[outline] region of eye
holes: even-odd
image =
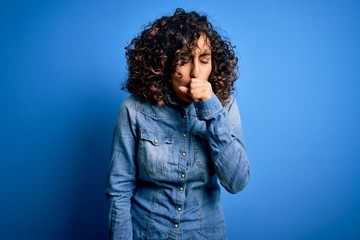
[[[200,62],[204,64],[208,64],[209,63],[211,58],[207,56],[205,57],[200,58]]]
[[[179,64],[179,66],[183,66],[189,63],[191,61],[185,60],[181,60]]]
[[[206,53],[205,54],[201,54],[199,58],[200,62],[203,64],[207,64],[209,63],[211,59],[211,55]]]
[[[183,66],[189,63],[191,60],[190,56],[183,54],[178,62],[179,65],[182,66]]]

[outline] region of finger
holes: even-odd
[[[193,99],[200,100],[206,100],[210,98],[212,94],[212,93],[206,90],[194,90],[196,91],[192,91],[190,95]]]
[[[188,100],[190,101],[194,101],[193,97],[191,96],[189,88],[184,86],[179,86],[178,88],[180,92],[187,96]]]
[[[189,88],[184,86],[179,86],[178,88],[181,92],[185,94],[189,94]]]
[[[202,81],[198,82],[196,80],[195,82],[191,82],[189,88],[190,93],[202,91],[208,92],[212,92],[212,87],[210,83],[206,81]]]
[[[211,84],[207,81],[196,79],[193,80],[195,81],[191,81],[188,91],[189,91],[188,94],[196,101],[202,101],[207,100],[210,98],[211,98],[213,92],[212,89]]]
[[[198,78],[191,78],[191,81],[196,82],[208,82],[208,80],[206,80]]]
[[[184,86],[179,86],[178,88],[182,93],[187,94],[189,93],[189,88]]]
[[[200,86],[204,85],[206,86],[211,85],[210,82],[209,82],[206,80],[194,78],[191,79],[189,84],[195,86]]]

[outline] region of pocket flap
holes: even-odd
[[[146,130],[141,130],[140,138],[143,140],[146,140],[150,142],[155,146],[160,145],[167,143],[168,144],[172,144],[174,140],[174,138],[173,136],[169,136],[162,134]]]

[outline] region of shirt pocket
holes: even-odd
[[[168,163],[172,156],[172,149],[174,141],[174,137],[164,134],[144,129],[140,130],[140,139],[138,156],[138,160],[142,169],[145,170],[151,174],[155,174],[162,171],[166,170],[168,167]]]

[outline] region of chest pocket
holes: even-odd
[[[140,135],[140,139],[138,157],[139,164],[141,168],[151,174],[155,174],[162,171],[166,170],[168,167],[168,163],[172,157],[172,150],[174,139],[174,137],[147,130],[142,129]]]

